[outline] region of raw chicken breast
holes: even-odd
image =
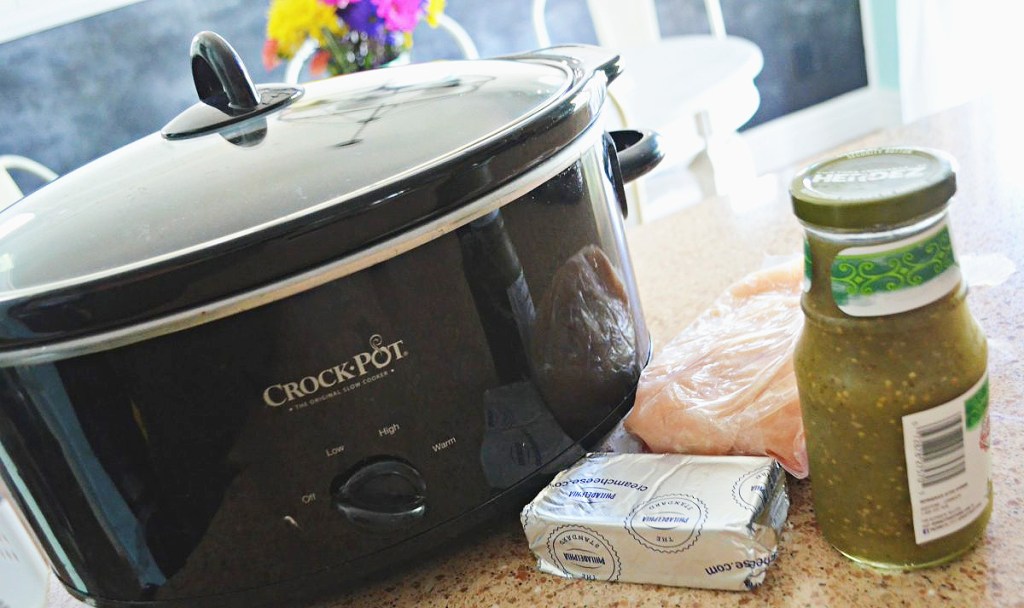
[[[631,390],[640,373],[636,332],[626,287],[606,254],[595,245],[587,245],[571,257],[558,269],[546,294],[540,301],[530,347],[530,355],[535,381],[556,419],[571,434],[590,427],[587,422],[596,410],[612,411]]]
[[[643,440],[652,451],[709,455],[768,455],[777,459],[787,471],[800,478],[808,476],[808,464],[792,357],[803,321],[800,305],[802,265],[786,265],[754,273],[729,288],[713,305],[666,346],[641,374],[635,406],[625,421],[625,428]]]

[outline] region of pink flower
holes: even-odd
[[[388,30],[392,31],[411,32],[415,27],[423,8],[424,0],[374,0],[377,7],[377,15],[384,20]]]

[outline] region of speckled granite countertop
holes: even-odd
[[[318,604],[318,608],[349,606],[400,607],[605,607],[732,606],[1024,606],[1024,376],[1020,373],[1024,346],[1024,161],[1024,124],[1020,115],[989,101],[953,110],[908,127],[868,137],[843,149],[890,144],[922,145],[946,150],[958,157],[960,192],[950,214],[960,255],[1001,254],[1020,269],[1001,285],[973,288],[968,303],[989,336],[995,505],[985,539],[964,558],[950,565],[912,573],[883,573],[855,565],[830,548],[819,533],[812,510],[809,482],[790,482],[792,506],[781,544],[780,557],[763,586],[752,592],[726,592],[618,583],[597,583],[563,579],[538,572],[517,520],[508,519],[425,561]],[[785,193],[787,173],[768,203],[754,205],[751,197],[710,200],[659,221],[633,228],[629,236],[641,297],[656,349],[683,328],[731,282],[764,264],[766,257],[797,254],[802,234],[790,211]],[[50,606],[80,606],[54,585]]]

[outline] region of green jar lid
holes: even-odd
[[[852,230],[893,227],[912,223],[944,208],[956,190],[956,176],[952,160],[943,153],[925,149],[924,148],[879,148],[856,151],[812,165],[797,175],[791,185],[790,192],[795,214],[803,223],[826,228]]]

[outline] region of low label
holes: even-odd
[[[905,451],[916,542],[922,544],[951,534],[967,526],[981,515],[988,503],[991,472],[989,445],[988,398],[988,380],[987,375],[961,397],[939,406],[903,417]]]

